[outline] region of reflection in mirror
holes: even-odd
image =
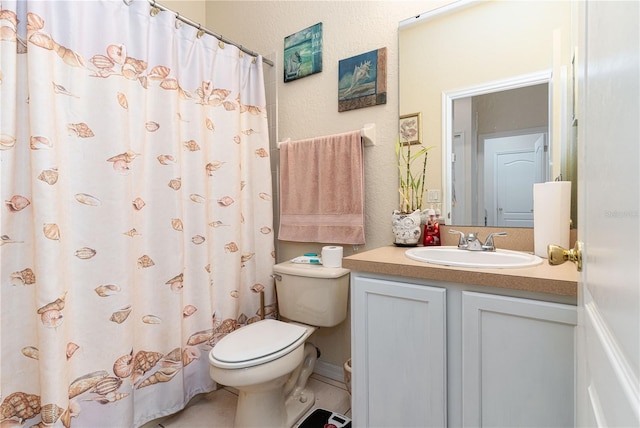
[[[564,161],[563,154],[576,151],[565,147],[574,141],[569,110],[571,102],[571,2],[515,2],[493,1],[475,2],[461,1],[444,7],[401,22],[399,32],[400,114],[421,113],[423,144],[436,147],[430,152],[427,180],[430,195],[440,195],[437,200],[429,199],[425,208],[440,208],[446,224],[509,227],[532,227],[533,182],[552,180],[561,175],[567,180],[564,164],[575,165],[575,157]],[[504,146],[507,137],[517,141],[515,146]]]
[[[448,122],[450,117],[452,135],[447,137],[447,146],[445,152],[451,154],[450,162],[445,165],[445,173],[451,187],[451,219],[453,224],[507,227],[533,227],[533,184],[547,181],[549,176],[548,117],[548,83],[452,99],[452,114],[445,114]]]

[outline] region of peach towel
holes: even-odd
[[[350,244],[364,244],[364,201],[363,154],[360,131],[354,131],[335,135],[284,143],[280,147],[280,219],[278,239],[287,241]]]

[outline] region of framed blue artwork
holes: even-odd
[[[387,52],[386,47],[345,59],[339,61],[338,104],[338,112],[367,107],[382,104],[386,104],[387,82],[386,64]]]
[[[289,82],[313,74],[318,73],[322,71],[322,22],[288,36],[284,40],[284,82]]]

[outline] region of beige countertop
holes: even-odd
[[[449,282],[503,288],[564,296],[577,297],[577,289],[578,273],[574,264],[569,262],[555,266],[551,266],[545,261],[541,264],[533,267],[505,269],[486,269],[451,267],[420,262],[409,259],[404,254],[407,248],[392,245],[378,248],[343,258],[343,266],[353,271]]]

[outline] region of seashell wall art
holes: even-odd
[[[338,61],[338,111],[340,112],[372,106],[386,104],[387,84],[386,76],[387,58],[387,49],[385,47]]]

